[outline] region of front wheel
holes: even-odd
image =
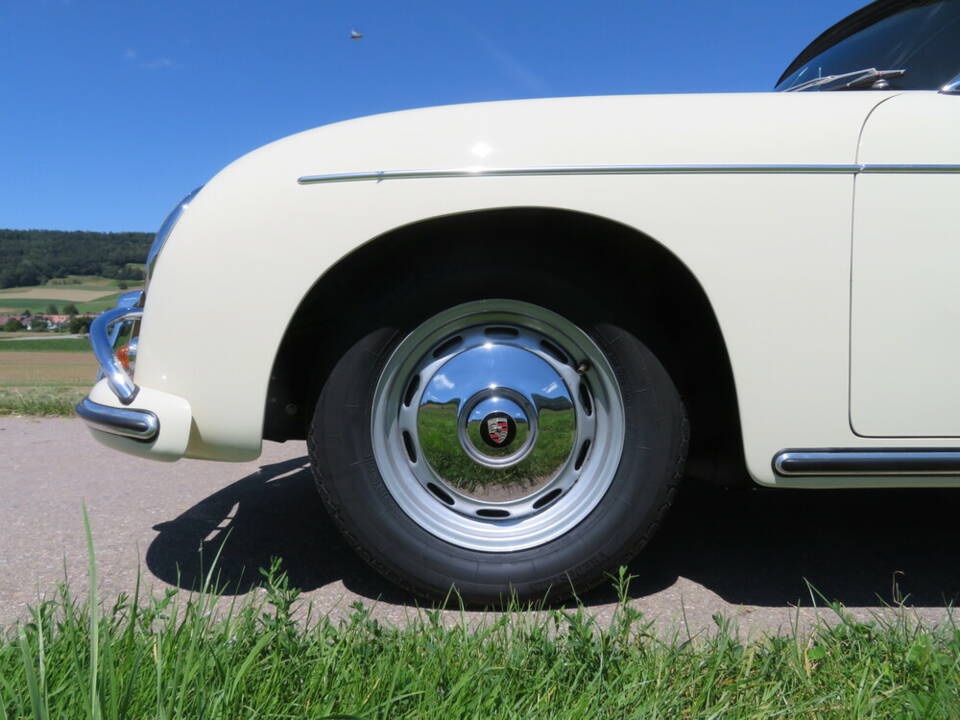
[[[516,300],[490,299],[464,303],[444,310],[415,325],[410,332],[393,328],[375,329],[350,348],[329,376],[320,396],[309,437],[312,460],[321,493],[333,517],[360,555],[385,576],[417,593],[436,598],[454,591],[468,604],[500,603],[510,598],[555,600],[602,582],[605,573],[628,561],[648,540],[671,501],[685,456],[687,433],[684,409],[670,378],[652,353],[632,333],[599,321],[577,323],[539,305]]]

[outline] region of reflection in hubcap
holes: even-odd
[[[455,355],[438,368],[423,392],[418,415],[418,436],[426,458],[439,478],[449,490],[469,497],[502,503],[529,497],[550,482],[571,454],[576,432],[576,414],[566,382],[548,362],[525,348],[504,344],[485,342]]]
[[[400,343],[386,363],[374,392],[371,426],[374,456],[386,488],[404,512],[416,523],[435,536],[457,546],[492,552],[533,548],[569,532],[588,515],[608,490],[618,465],[623,441],[623,405],[615,375],[605,356],[587,334],[561,316],[538,306],[511,300],[482,300],[450,308],[423,322]]]

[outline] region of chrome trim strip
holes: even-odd
[[[112,332],[111,326],[118,326],[122,321],[142,318],[144,308],[127,306],[120,306],[104,312],[97,316],[91,324],[89,336],[93,352],[100,367],[102,375],[106,378],[111,389],[122,403],[129,404],[136,396],[138,389],[128,374],[114,354],[114,345],[120,331]],[[134,299],[129,297],[134,293],[126,293],[120,301],[125,302]]]
[[[939,92],[942,94],[960,94],[960,75],[959,75],[940,88]]]
[[[948,174],[960,172],[960,165],[948,164],[868,164],[861,166],[860,173],[867,174]]]
[[[937,449],[914,448],[908,449],[858,450],[851,449],[807,450],[783,450],[773,458],[773,470],[779,476],[788,477],[837,476],[960,476],[960,449]]]
[[[802,164],[775,165],[771,164],[716,164],[712,165],[608,165],[586,166],[548,166],[488,168],[428,169],[373,171],[302,176],[296,181],[302,185],[348,182],[393,180],[402,179],[433,179],[481,177],[553,176],[604,175],[689,174],[846,174],[875,173],[960,173],[960,165],[918,164]]]
[[[86,423],[89,427],[106,432],[143,441],[152,440],[159,433],[159,421],[155,413],[145,410],[115,408],[97,403],[88,398],[84,398],[75,408],[77,413]]]
[[[399,179],[536,176],[595,175],[678,174],[710,174],[827,173],[848,174],[858,172],[859,165],[845,165],[608,165],[586,166],[542,166],[505,168],[468,168],[437,170],[404,170],[346,173],[304,176],[297,179],[300,185],[339,182],[372,181]]]

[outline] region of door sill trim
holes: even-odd
[[[944,476],[960,476],[960,449],[942,448],[900,448],[896,449],[790,449],[782,450],[774,456],[772,464],[774,473],[781,477],[855,476],[870,477],[910,476],[915,477]]]

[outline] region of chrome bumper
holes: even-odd
[[[120,296],[117,307],[102,313],[92,321],[89,335],[92,349],[100,368],[100,376],[105,377],[112,392],[123,405],[129,405],[136,397],[139,389],[115,355],[114,348],[124,324],[142,317],[142,291],[133,291]],[[98,403],[87,397],[76,406],[75,411],[91,428],[117,435],[143,441],[149,441],[155,438],[159,431],[159,420],[156,414],[147,410],[114,407]]]
[[[91,324],[89,336],[93,352],[99,365],[102,376],[106,378],[112,391],[124,405],[130,404],[137,395],[138,388],[114,354],[114,346],[124,322],[140,319],[143,313],[141,304],[143,291],[133,291],[121,295],[116,307],[97,316]]]
[[[90,427],[110,433],[143,441],[149,441],[156,437],[159,431],[159,419],[152,411],[111,407],[94,402],[89,397],[82,400],[75,408],[77,413]]]

